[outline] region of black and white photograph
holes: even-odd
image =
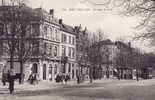
[[[155,100],[155,0],[0,0],[0,100]]]

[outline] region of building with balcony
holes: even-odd
[[[41,8],[32,9],[27,7],[23,9],[26,9],[31,12],[31,16],[30,29],[25,33],[33,35],[29,37],[29,40],[31,49],[31,55],[28,56],[28,60],[24,63],[24,70],[25,80],[27,80],[30,75],[30,74],[34,73],[39,75],[39,79],[42,80],[48,80],[55,81],[55,76],[60,73],[65,73],[70,74],[71,79],[72,78],[76,78],[76,56],[75,58],[76,52],[76,48],[75,33],[74,28],[63,23],[61,19],[60,20],[54,17],[54,10],[52,9],[48,12]],[[10,66],[8,57],[9,53],[4,50],[4,45],[8,45],[6,42],[8,38],[5,38],[7,37],[0,35],[1,40],[0,44],[2,48],[0,48],[1,57],[0,65],[1,69],[0,72],[2,72],[3,66],[7,66],[9,68]],[[20,73],[20,65],[18,61],[19,60],[15,58],[14,67],[16,71],[16,73]],[[3,26],[0,30],[4,30]],[[11,6],[7,6],[8,9]],[[1,31],[2,35],[3,31]],[[26,44],[26,43],[27,42],[23,43]]]

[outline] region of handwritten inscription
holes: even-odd
[[[95,5],[105,5],[111,3],[112,0],[79,0],[81,4],[82,3],[89,3]]]
[[[105,11],[105,9],[99,8],[63,8],[62,11]]]

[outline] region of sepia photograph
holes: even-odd
[[[0,0],[0,100],[155,100],[155,22],[155,0]]]

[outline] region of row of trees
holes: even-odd
[[[89,74],[90,82],[92,82],[92,80],[98,78],[101,73],[100,74],[96,71],[98,70],[103,71],[100,69],[102,69],[101,67],[103,63],[103,55],[105,52],[108,53],[106,50],[103,54],[102,48],[102,44],[98,44],[102,41],[107,39],[107,38],[103,31],[99,29],[100,30],[98,30],[94,33],[89,32],[86,27],[84,30],[80,31],[82,27],[81,26],[76,28],[76,29],[80,30],[78,31],[77,32],[77,58],[78,66],[82,68],[80,69],[81,71],[83,67],[87,67],[89,70]],[[109,54],[106,55],[109,56]],[[104,60],[106,60],[105,58]]]
[[[97,79],[102,77],[102,67],[104,63],[106,66],[106,75],[108,79],[109,77],[109,73],[110,67],[109,65],[113,64],[114,68],[117,69],[121,68],[122,69],[127,69],[131,70],[136,69],[137,72],[143,68],[154,67],[155,55],[152,53],[142,53],[139,49],[131,47],[131,43],[126,44],[124,41],[119,40],[115,42],[110,42],[116,44],[103,45],[102,42],[106,42],[107,38],[104,33],[103,31],[99,30],[97,32],[93,34],[89,33],[86,34],[91,34],[91,36],[89,35],[90,37],[84,38],[84,40],[79,40],[82,41],[83,41],[81,47],[83,49],[81,49],[83,53],[82,52],[82,57],[85,57],[85,59],[80,59],[78,62],[78,63],[85,62],[85,66],[89,66],[90,71],[89,75],[91,83],[93,79]],[[116,48],[114,57],[111,61],[110,57],[112,54],[111,49],[113,48],[109,47],[113,45],[115,45]],[[120,73],[122,72],[117,71]],[[105,48],[105,50],[102,49]],[[83,56],[86,55],[88,56]]]

